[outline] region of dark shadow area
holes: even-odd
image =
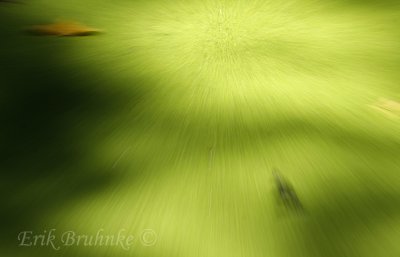
[[[301,232],[298,236],[299,243],[301,243],[305,249],[306,256],[322,256],[326,257],[335,256],[357,256],[353,254],[361,251],[359,249],[372,249],[371,241],[366,241],[362,238],[376,239],[376,244],[382,241],[381,234],[375,234],[382,230],[381,226],[397,220],[400,214],[400,195],[385,189],[378,187],[373,190],[366,188],[360,194],[359,189],[351,188],[344,190],[332,190],[330,194],[325,196],[325,200],[318,201],[317,205],[310,206],[310,216],[306,222],[301,225]],[[385,256],[392,257],[398,256],[396,252],[391,249],[385,249],[382,245],[381,251]]]
[[[17,235],[21,230],[42,230],[47,228],[36,228],[36,220],[45,220],[48,214],[67,203],[97,193],[118,181],[118,170],[108,171],[112,168],[103,162],[96,154],[96,148],[102,139],[113,133],[113,126],[103,126],[109,118],[123,109],[127,104],[132,107],[137,99],[143,97],[143,92],[138,89],[128,93],[115,90],[105,90],[101,83],[93,73],[76,70],[63,63],[59,55],[63,50],[62,45],[52,41],[65,39],[32,37],[23,33],[20,29],[33,23],[26,17],[17,17],[9,13],[7,8],[0,7],[0,198],[1,203],[0,218],[0,246],[10,248],[18,247]],[[133,87],[140,82],[128,81]],[[89,135],[92,140],[86,140]],[[98,143],[92,138],[99,139]]]
[[[297,256],[320,257],[332,257],[336,256],[351,257],[359,256],[361,252],[373,249],[392,257],[398,256],[399,250],[379,245],[386,240],[382,236],[382,231],[388,230],[388,224],[396,224],[400,214],[400,195],[397,190],[400,185],[398,179],[393,179],[400,170],[395,168],[398,163],[398,152],[399,146],[398,142],[383,137],[369,136],[363,132],[340,130],[323,123],[292,122],[282,123],[275,129],[276,133],[264,133],[264,137],[269,139],[267,141],[283,139],[279,132],[279,127],[295,138],[302,138],[307,137],[312,143],[313,139],[322,139],[334,149],[338,147],[349,153],[349,158],[336,167],[344,166],[349,172],[349,181],[341,176],[335,180],[335,174],[321,174],[321,180],[314,184],[308,180],[307,176],[297,181],[291,181],[298,191],[299,195],[303,197],[301,184],[305,185],[313,191],[312,199],[302,198],[306,212],[301,216],[288,211],[280,205],[280,201],[268,201],[265,212],[271,209],[277,209],[276,221],[282,232],[277,235],[288,247],[282,249],[282,256],[294,256],[294,250],[299,252]],[[338,161],[340,157],[326,155],[327,159],[332,158]],[[271,196],[277,194],[275,190],[271,190]],[[303,166],[298,168],[307,173]],[[314,156],[310,155],[306,157],[312,160]],[[338,170],[338,174],[343,174],[343,170]],[[260,224],[266,223],[261,218]],[[394,229],[388,232],[393,234]]]

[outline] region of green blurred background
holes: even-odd
[[[99,256],[222,257],[226,256],[311,257],[400,257],[400,119],[396,114],[390,115],[373,108],[380,98],[400,101],[400,4],[394,0],[263,0],[150,0],[146,1],[64,0],[22,0],[18,3],[0,3],[0,256]],[[56,229],[57,240],[65,230],[93,236],[102,228],[106,234],[116,234],[122,230],[135,237],[135,244],[127,251],[118,246],[69,246],[56,251],[48,246],[20,247],[17,235],[22,231],[40,232]],[[51,23],[59,20],[70,20],[103,30],[101,34],[88,37],[39,37],[23,33],[28,26]],[[275,166],[292,183],[306,211],[299,215],[279,204],[271,171]],[[143,233],[147,228],[155,232],[154,244],[147,245]]]

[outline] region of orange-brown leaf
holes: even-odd
[[[32,26],[29,30],[32,33],[36,35],[61,36],[86,36],[98,33],[101,32],[97,29],[96,29],[74,22],[58,22],[56,23],[41,25]]]

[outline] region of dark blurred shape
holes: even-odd
[[[64,22],[57,22],[49,24],[40,25],[36,25],[29,28],[28,32],[34,35],[43,36],[87,36],[96,34],[100,33],[100,30],[86,26],[76,22],[70,21]]]
[[[294,188],[290,182],[285,178],[282,175],[277,169],[273,169],[273,174],[275,182],[277,188],[280,201],[282,201],[284,205],[288,208],[295,210],[301,211],[304,209],[302,204],[298,197]]]

